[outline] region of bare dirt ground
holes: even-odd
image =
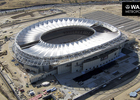
[[[79,3],[93,1],[112,1],[110,0],[0,0],[0,8],[3,9],[11,9],[25,7],[33,6],[37,5],[46,4],[57,4],[72,3]],[[118,0],[112,0],[115,1],[120,1]]]
[[[2,100],[8,100],[4,95],[0,93],[0,96]]]
[[[40,21],[56,18],[69,17],[76,17],[78,18],[83,16],[79,16],[79,8],[81,8],[81,15],[84,14],[86,14],[95,11],[103,11],[107,12],[120,16],[122,15],[122,6],[119,4],[113,4],[111,5],[92,5],[76,6],[58,7],[54,7],[54,8],[62,10],[68,12],[65,14],[60,15],[49,17],[48,17],[33,21],[20,24],[9,26],[11,27],[1,28],[0,33],[0,39],[5,37],[6,36],[10,37],[10,36],[19,32],[24,28],[30,25]],[[1,50],[4,51],[4,50],[8,50],[8,55],[1,57],[0,56],[0,61],[5,62],[3,63],[8,64],[9,67],[8,67],[11,72],[13,75],[13,76],[8,73],[7,74],[12,78],[15,83],[16,86],[23,85],[25,87],[26,82],[28,82],[28,79],[24,77],[27,76],[27,75],[18,68],[20,66],[16,66],[14,65],[18,62],[11,62],[12,58],[13,59],[11,54],[9,50],[9,46],[10,40],[3,45]],[[5,20],[13,21],[18,20],[22,20],[31,19],[36,17],[40,17],[43,15],[39,15],[38,11],[37,11],[33,13],[35,15],[33,16],[29,16],[31,15],[26,16],[18,17],[20,18],[12,19],[11,17],[16,15],[17,14],[12,15],[8,15],[0,16],[0,19],[4,19],[0,21],[0,23],[4,23],[7,21]],[[136,98],[130,98],[128,94],[131,92],[129,91],[134,91],[138,88],[140,87],[140,84],[138,83],[124,92],[123,92],[115,97],[115,100],[132,100],[136,100]],[[136,16],[135,17],[131,17],[127,16],[127,18],[134,19],[132,20],[140,21],[140,18]],[[14,7],[15,4],[12,2],[16,2],[13,0],[9,1],[10,0],[4,0],[10,4],[12,3],[14,4],[10,5]],[[96,100],[101,100],[102,97],[106,95],[100,95]],[[87,100],[93,100],[93,98],[92,97]],[[7,100],[0,94],[4,99],[1,100]],[[2,33],[5,31],[7,31],[6,33]],[[15,75],[14,72],[17,72]],[[59,1],[61,0],[57,0],[55,1]],[[33,88],[32,86],[30,89]],[[8,91],[5,92],[9,93]],[[40,2],[44,0],[39,1]],[[2,82],[1,79],[0,82]],[[3,87],[7,88],[4,86],[3,86]],[[21,1],[23,0],[18,0]],[[33,0],[36,1],[38,0]],[[26,1],[29,2],[31,1]],[[45,0],[47,1],[49,0]],[[18,3],[20,3],[19,1]],[[6,5],[5,7],[7,7]],[[10,46],[12,46],[11,44]],[[29,90],[28,88],[27,90]],[[1,2],[2,0],[0,1]],[[10,33],[11,32],[13,33]],[[123,96],[123,99],[122,98]]]
[[[10,92],[6,85],[4,83],[2,79],[0,77],[0,89],[3,89],[1,90],[0,91],[0,100],[10,100],[8,99],[12,100],[16,100],[15,96],[11,93]],[[3,92],[2,93],[2,91],[3,91]]]

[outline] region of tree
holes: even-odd
[[[7,36],[5,36],[5,39],[7,39]]]

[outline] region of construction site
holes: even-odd
[[[140,88],[139,81],[140,81],[139,66],[139,59],[140,53],[139,49],[140,35],[140,27],[139,20],[140,22],[139,16],[127,16],[123,17],[122,15],[121,2],[114,4],[111,3],[105,4],[101,2],[99,5],[92,4],[84,5],[74,5],[76,6],[71,5],[67,6],[47,7],[46,8],[23,12],[19,12],[11,14],[5,14],[0,16],[1,19],[0,24],[1,29],[0,34],[0,67],[1,71],[0,86],[0,95],[3,100],[14,100],[18,99],[25,100],[32,100],[37,99],[41,100],[47,98],[52,98],[62,100],[74,99],[79,100],[108,100],[112,98],[116,100],[139,100],[140,96],[138,90],[138,95],[134,98],[129,96],[129,92],[130,93]],[[35,83],[31,84],[29,79],[30,77],[29,70],[25,70],[23,65],[20,63],[13,57],[11,40],[14,40],[15,35],[23,29],[28,26],[41,21],[53,19],[58,18],[66,18],[64,17],[84,18],[98,20],[108,23],[116,27],[128,36],[130,41],[125,47],[124,51],[127,55],[116,60],[117,64],[93,76],[85,81],[84,79],[84,84],[75,78],[82,74],[81,72],[70,74],[70,73],[58,75],[51,75]],[[40,85],[44,82],[50,82],[50,84],[46,86]],[[91,91],[96,88],[96,84],[100,85],[99,89],[95,91]],[[127,68],[131,73],[123,75]],[[100,81],[104,81],[105,83],[109,82],[108,84],[100,84]],[[114,78],[114,80],[110,82],[107,79]],[[92,88],[89,87],[92,86]],[[30,72],[33,73],[35,72]]]

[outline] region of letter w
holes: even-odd
[[[131,9],[139,9],[139,6],[137,5],[131,5]]]

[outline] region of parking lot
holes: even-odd
[[[47,79],[44,79],[40,81],[33,84],[29,84],[29,85],[23,88],[25,92],[23,92],[23,93],[27,98],[32,100],[34,98],[42,98],[50,94],[52,94],[57,98],[63,98],[63,96],[64,94],[59,91],[59,88],[62,86],[57,82],[59,81],[56,81],[55,77],[51,76],[47,77]],[[44,82],[48,82],[48,84],[44,85],[42,83]],[[33,93],[33,95],[31,91],[35,92]]]
[[[133,34],[137,36],[137,38],[140,38],[140,22],[138,21],[134,21],[136,20],[129,19],[125,17],[123,17],[116,15],[106,12],[100,11],[96,11],[91,13],[85,14],[82,16],[85,18],[92,19],[102,21],[110,24],[113,25],[119,29],[124,31],[130,34],[131,35]]]

